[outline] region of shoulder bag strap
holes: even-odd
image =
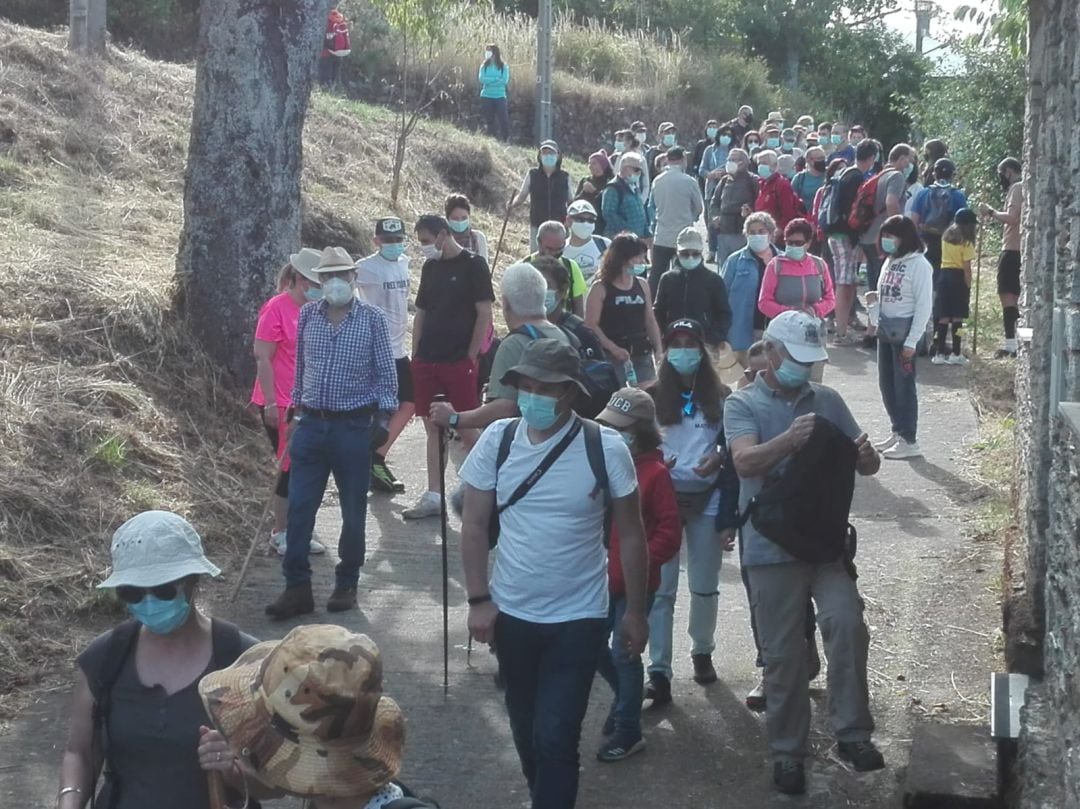
[[[600,427],[595,421],[584,420],[583,425],[586,453],[591,469],[596,481],[596,485],[590,496],[595,497],[598,493],[602,493],[604,508],[604,543],[607,547],[611,535],[612,513],[612,500],[609,480],[604,452]]]
[[[533,472],[518,486],[506,503],[498,507],[498,513],[501,513],[524,497],[561,455],[582,429],[582,420],[575,417],[575,421],[567,433],[560,441],[543,459]]]
[[[101,773],[107,778],[114,779],[115,773],[110,761],[108,734],[108,716],[110,711],[112,691],[135,644],[141,624],[136,621],[129,620],[116,627],[109,636],[102,664],[97,673],[98,692],[92,708],[92,723],[91,754],[92,760],[96,760],[97,746],[102,745],[102,758],[105,765]],[[95,773],[90,792],[90,809],[96,809],[97,777]],[[115,800],[115,784],[112,790]]]
[[[231,666],[242,653],[242,640],[239,628],[232,623],[212,617],[211,622],[212,654],[212,661],[215,669],[220,670]]]

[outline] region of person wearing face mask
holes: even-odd
[[[507,92],[510,75],[509,66],[503,62],[499,47],[494,44],[487,44],[484,54],[484,59],[479,69],[478,80],[481,87],[480,94],[482,110],[489,135],[503,141],[508,141],[510,132]]]
[[[755,211],[768,213],[777,224],[778,231],[782,234],[788,223],[800,215],[801,201],[792,189],[790,180],[779,171],[778,155],[774,151],[766,150],[757,153],[757,174],[760,180],[759,192],[754,205]]]
[[[757,307],[765,268],[779,252],[774,245],[776,230],[775,222],[767,213],[752,213],[745,221],[744,232],[746,246],[735,252],[724,263],[722,274],[732,312],[732,319],[728,334],[728,341],[740,362],[745,364],[749,347],[761,336],[766,324],[766,318]]]
[[[185,519],[167,511],[144,511],[117,528],[111,543],[112,573],[98,587],[113,591],[131,619],[98,637],[77,656],[76,681],[69,715],[69,733],[60,770],[58,809],[81,809],[88,803],[105,761],[96,805],[124,809],[152,806],[164,809],[211,809],[205,769],[214,768],[210,762],[200,762],[199,744],[219,741],[199,698],[197,684],[205,674],[227,667],[258,641],[225,621],[210,618],[198,607],[198,582],[202,576],[218,577],[220,570],[205,556],[199,535]],[[229,759],[222,772],[233,801],[243,795],[243,780]]]
[[[420,519],[440,515],[442,496],[439,479],[439,426],[431,420],[434,398],[440,394],[445,395],[450,406],[458,413],[474,410],[480,405],[477,380],[480,351],[491,326],[494,294],[488,265],[482,258],[463,248],[453,239],[447,221],[440,216],[429,214],[417,219],[415,230],[425,261],[422,267],[412,331],[412,365],[416,411],[424,420],[427,439],[426,450],[427,489],[413,505],[401,513],[404,519]],[[459,435],[466,450],[470,449],[478,436],[477,431],[451,423]]]
[[[825,152],[826,157],[830,157],[834,150],[834,146],[831,142],[832,127],[832,123],[828,122],[823,122],[818,125],[817,132],[817,140],[818,146],[822,148]]]
[[[782,176],[790,182],[794,179],[796,172],[796,159],[790,154],[782,153],[777,156],[777,163],[776,172]]]
[[[917,441],[918,404],[916,378],[916,348],[932,317],[933,299],[933,267],[924,255],[924,248],[914,223],[909,218],[897,215],[886,220],[880,228],[879,237],[880,249],[887,257],[876,288],[879,306],[878,327],[878,379],[884,405],[892,426],[891,435],[876,444],[885,458],[899,460],[920,457],[922,453]]]
[[[280,463],[280,467],[273,497],[273,525],[270,536],[270,546],[281,556],[285,551],[289,478],[288,433],[296,359],[296,334],[301,307],[310,300],[317,300],[321,295],[319,275],[313,272],[321,257],[320,251],[304,248],[292,256],[280,271],[277,284],[278,294],[267,301],[259,312],[253,348],[256,365],[256,378],[251,397],[251,404],[259,412],[263,426]],[[325,547],[313,540],[311,553],[324,553]]]
[[[713,129],[715,136],[705,149],[697,170],[697,175],[704,194],[703,200],[712,200],[717,186],[727,172],[727,165],[732,147],[733,139],[729,125]],[[712,223],[707,218],[709,241],[709,254],[707,258],[708,263],[717,263],[717,233]]]
[[[703,260],[703,239],[695,227],[687,227],[677,237],[677,255],[673,267],[661,277],[654,306],[654,313],[658,323],[670,323],[675,320],[691,318],[703,327],[705,341],[714,351],[725,345],[731,321],[731,313],[726,287],[720,275],[708,269]]]
[[[781,133],[781,142],[779,146],[779,150],[780,154],[792,155],[793,160],[803,156],[804,150],[798,146],[797,141],[798,137],[794,128],[784,128]]]
[[[648,555],[647,612],[651,607],[654,595],[660,585],[661,567],[678,554],[681,542],[682,526],[674,489],[661,447],[661,435],[656,420],[656,407],[650,394],[635,388],[623,388],[615,393],[597,419],[598,423],[618,431],[630,450],[634,460]],[[644,749],[641,721],[644,670],[640,657],[628,655],[619,640],[617,629],[626,608],[625,585],[621,568],[620,541],[617,528],[613,527],[608,548],[609,615],[608,628],[611,638],[610,649],[606,645],[601,649],[598,672],[612,688],[615,698],[603,727],[604,741],[596,756],[600,762],[612,762],[624,759]]]
[[[754,119],[753,109],[748,105],[744,105],[739,108],[737,116],[726,124],[731,127],[731,132],[733,140],[732,145],[736,147],[749,148],[744,144],[744,139],[751,130]]]
[[[500,380],[517,389],[521,419],[499,420],[487,428],[461,468],[460,477],[465,484],[461,550],[469,611],[468,630],[477,643],[494,643],[506,691],[506,705],[514,741],[534,809],[567,809],[575,805],[578,790],[580,733],[607,628],[609,613],[605,515],[618,533],[626,604],[617,634],[629,659],[641,653],[647,640],[646,599],[648,560],[634,465],[629,448],[617,432],[576,417],[571,405],[583,390],[579,356],[571,346],[546,338],[529,343],[519,363]],[[490,579],[488,573],[490,522],[498,510],[498,546]]]
[[[571,176],[562,168],[562,157],[557,143],[552,140],[546,140],[540,144],[537,156],[537,166],[529,170],[523,179],[521,187],[509,205],[511,210],[526,201],[530,201],[530,250],[535,251],[537,247],[537,230],[542,223],[552,220],[562,222],[566,217],[566,209],[573,196]]]
[[[705,174],[701,170],[702,161],[709,146],[714,145],[718,136],[720,127],[719,122],[711,118],[706,124],[705,136],[696,142],[689,164],[689,170],[692,176],[698,177],[700,190],[705,194]],[[730,146],[730,128],[727,128],[728,140],[727,146]]]
[[[756,160],[756,156],[760,151],[762,147],[760,134],[755,131],[747,133],[743,142],[746,150],[751,159],[752,170],[756,171],[757,165]]]
[[[466,195],[458,193],[452,193],[447,196],[444,205],[444,213],[454,239],[460,246],[481,257],[486,262],[490,261],[488,241],[485,234],[474,227],[471,218],[471,203]]]
[[[781,130],[774,125],[770,125],[763,129],[762,133],[764,148],[779,153],[782,143]]]
[[[610,244],[610,240],[597,234],[599,222],[595,207],[588,200],[580,199],[570,204],[566,221],[568,237],[562,253],[562,257],[577,263],[586,283],[590,282],[599,266],[602,255]]]
[[[806,168],[796,174],[792,182],[793,190],[802,202],[803,210],[808,213],[813,211],[814,200],[818,190],[824,185],[827,166],[824,150],[817,146],[812,146],[806,152]]]
[[[712,261],[721,268],[729,256],[744,246],[743,225],[747,216],[752,210],[758,196],[760,185],[756,175],[752,173],[751,162],[747,151],[733,147],[729,152],[721,175],[711,196],[709,206],[710,230],[715,236],[715,254]]]
[[[588,327],[583,319],[566,309],[565,302],[569,293],[570,277],[566,267],[561,262],[550,257],[540,256],[530,262],[544,277],[547,288],[545,295],[545,310],[549,322],[560,327],[568,335],[572,335],[577,341],[581,355],[598,359],[604,359],[604,350],[594,332]]]
[[[816,605],[829,672],[828,701],[831,729],[836,735],[838,756],[860,772],[884,768],[884,758],[870,739],[875,725],[870,713],[867,680],[868,633],[858,589],[843,560],[817,564],[799,560],[761,533],[750,519],[742,526],[743,564],[746,568],[755,622],[765,656],[766,734],[773,761],[773,784],[781,793],[800,794],[806,790],[805,758],[809,755],[810,703],[806,636],[807,604],[811,597]],[[727,397],[724,409],[724,428],[733,464],[740,480],[739,509],[744,512],[762,489],[767,475],[779,468],[810,439],[817,418],[827,419],[856,446],[855,472],[873,476],[880,467],[880,457],[861,430],[840,395],[832,389],[809,381],[814,364],[827,361],[824,326],[813,314],[788,310],[771,321],[765,334],[767,367],[751,384]]]
[[[718,611],[719,577],[723,553],[733,547],[737,517],[737,482],[731,474],[720,477],[725,458],[725,445],[722,427],[724,401],[730,392],[718,376],[707,354],[703,326],[693,319],[680,319],[669,324],[664,336],[665,357],[653,395],[663,439],[661,449],[670,468],[687,550],[687,581],[690,592],[689,627],[693,679],[702,686],[716,682],[717,676],[712,660]],[[660,584],[650,617],[650,649],[649,680],[645,695],[654,707],[671,702],[672,644],[675,604],[679,587],[680,560],[677,555],[662,567]]]
[[[652,261],[648,277],[650,292],[655,295],[660,278],[669,268],[676,251],[676,238],[682,230],[695,224],[703,212],[704,204],[697,182],[685,172],[685,154],[681,148],[673,147],[667,151],[667,168],[653,181],[650,202],[655,205],[655,227],[652,248]]]
[[[614,179],[615,173],[610,159],[606,152],[601,150],[589,156],[588,163],[589,175],[580,179],[574,199],[588,202],[596,212],[601,206],[601,197],[603,190],[610,181]],[[595,230],[599,234],[604,232],[604,223],[602,217],[597,217]]]
[[[605,222],[604,235],[611,238],[620,233],[629,232],[643,239],[651,239],[652,235],[642,196],[637,192],[646,177],[643,157],[635,152],[625,152],[618,162],[618,174],[605,188],[601,196],[601,214]]]
[[[543,222],[539,227],[537,234],[538,250],[521,260],[530,263],[539,256],[546,256],[554,258],[564,264],[570,274],[571,280],[571,293],[568,305],[572,311],[580,316],[584,314],[584,300],[588,287],[581,267],[576,260],[565,255],[568,238],[567,227],[560,221]]]
[[[838,157],[845,160],[851,166],[855,161],[855,148],[859,142],[852,140],[849,143],[848,130],[845,124],[839,123],[834,123],[830,135],[830,143],[833,148],[830,157]]]
[[[599,339],[623,384],[647,388],[656,378],[654,357],[658,359],[662,350],[661,333],[653,312],[652,297],[644,278],[649,266],[646,262],[647,246],[640,238],[624,233],[614,238],[604,255],[596,279],[589,292],[586,303],[586,323]]]
[[[411,277],[408,258],[405,254],[406,240],[404,221],[396,217],[385,217],[376,222],[374,241],[377,248],[376,253],[357,262],[356,286],[361,298],[381,311],[386,318],[394,354],[398,385],[398,406],[388,424],[388,438],[381,447],[373,447],[372,458],[371,485],[373,489],[391,494],[404,492],[405,488],[389,468],[386,459],[395,441],[415,413],[411,366],[407,350],[409,317],[408,308]]]
[[[286,549],[282,564],[286,586],[284,592],[264,610],[274,621],[314,612],[309,556],[313,530],[331,472],[338,488],[342,520],[334,589],[325,607],[332,613],[356,609],[359,572],[364,563],[367,502],[373,451],[387,443],[389,422],[399,405],[395,355],[386,316],[377,308],[359,299],[355,294],[356,264],[341,247],[326,247],[315,271],[320,277],[323,297],[302,307],[298,324],[296,376],[292,399],[297,411],[290,441],[290,477]]]
[[[678,146],[678,133],[677,128],[673,122],[663,122],[658,126],[657,138],[657,142],[652,148],[648,149],[645,156],[647,165],[651,168],[655,166],[657,158],[662,155],[666,155],[669,150]]]
[[[995,210],[985,203],[980,203],[980,214],[1002,224],[1002,248],[998,264],[997,283],[999,298],[1003,307],[1004,323],[1004,341],[1001,348],[994,354],[995,358],[1015,357],[1017,353],[1016,325],[1020,317],[1018,305],[1021,288],[1021,223],[1024,206],[1022,165],[1016,158],[1008,157],[998,165],[998,176],[1001,187],[1005,194],[1005,205],[1002,211]]]

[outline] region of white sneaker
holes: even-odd
[[[934,355],[931,359],[931,363],[934,365],[943,365],[951,363],[951,357],[939,353]]]
[[[411,508],[405,509],[402,513],[403,518],[411,520],[416,519],[421,519],[440,515],[441,511],[441,496],[436,492],[428,491],[423,494]]]
[[[922,456],[922,451],[916,442],[908,442],[901,438],[898,438],[897,443],[893,446],[882,453],[882,456],[887,459],[894,460],[910,459]]]
[[[955,365],[965,365],[969,364],[969,360],[965,356],[961,355],[951,355],[948,359],[948,364]]]
[[[880,451],[887,449],[895,444],[899,439],[899,435],[893,432],[890,436],[884,439],[874,442],[873,443],[874,448]]]
[[[270,545],[277,554],[282,557],[285,555],[287,542],[287,533],[284,531],[271,533],[270,538]],[[310,542],[309,553],[312,555],[321,555],[326,553],[326,547],[320,542],[312,538]]]

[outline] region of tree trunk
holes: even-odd
[[[106,0],[70,0],[69,9],[69,49],[82,54],[103,55],[106,49]]]
[[[255,375],[251,349],[258,308],[271,293],[277,270],[300,245],[301,211],[302,130],[331,0],[217,0],[201,3],[194,107],[184,193],[184,223],[177,262],[181,306],[194,333],[213,358],[240,384],[249,384]]]

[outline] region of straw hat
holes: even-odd
[[[289,260],[290,265],[301,275],[305,278],[315,283],[320,283],[320,279],[315,270],[319,263],[322,257],[322,252],[311,248],[303,248],[298,252],[290,255]]]
[[[722,382],[730,387],[735,385],[744,374],[745,370],[728,343],[724,342],[720,344],[719,348],[715,351],[713,363],[719,377]]]
[[[112,574],[97,588],[114,588],[119,586],[152,587],[176,581],[190,575],[218,576],[221,572],[204,554],[200,536],[187,520],[174,513],[162,511],[145,511],[128,520],[115,531],[111,544]]]
[[[341,247],[327,247],[322,251],[320,260],[313,271],[317,274],[338,272],[355,269],[355,263],[347,251]]]
[[[231,667],[205,676],[199,684],[199,693],[214,724],[262,782],[300,796],[353,797],[371,794],[392,780],[400,770],[405,738],[404,717],[395,701],[382,695],[382,670],[378,647],[368,637],[335,625],[308,625],[295,628],[282,640],[257,644],[243,653]]]

